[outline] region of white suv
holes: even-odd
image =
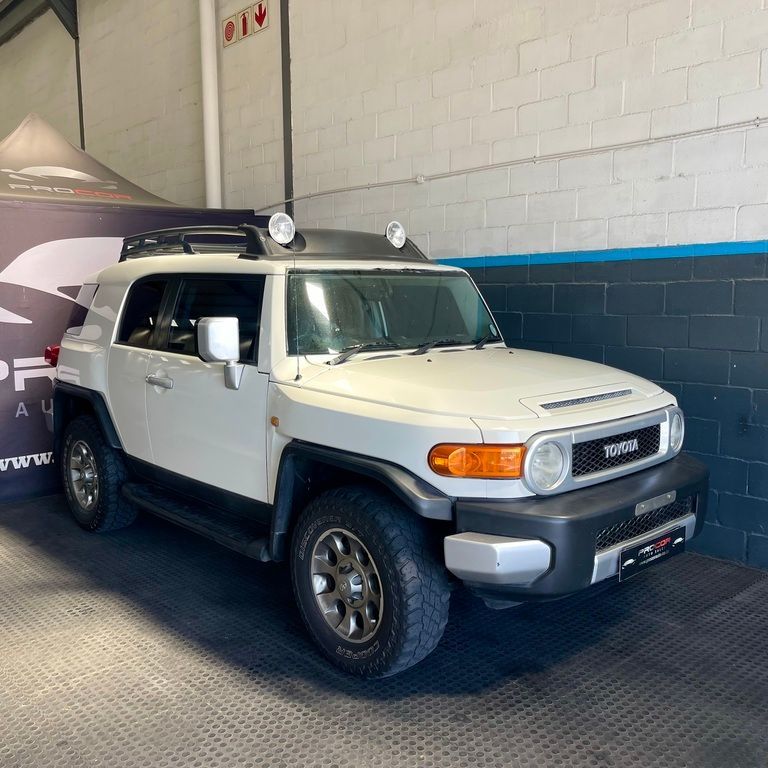
[[[297,604],[310,633],[325,654],[348,672],[373,678],[397,673],[424,658],[437,645],[447,620],[450,590],[460,581],[494,607],[567,595],[613,577],[624,578],[682,549],[704,524],[708,470],[681,452],[684,420],[673,396],[647,380],[595,363],[506,347],[484,300],[465,271],[428,262],[394,221],[383,235],[321,230],[296,231],[286,214],[275,214],[268,229],[206,227],[149,233],[126,239],[120,263],[103,271],[85,285],[78,300],[82,310],[61,341],[54,395],[55,450],[70,508],[80,526],[98,532],[128,525],[141,507],[259,560],[289,560]]]

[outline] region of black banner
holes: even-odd
[[[123,236],[160,228],[208,224],[237,225],[245,222],[265,225],[266,219],[250,211],[196,210],[182,208],[156,197],[120,177],[66,141],[42,119],[31,116],[0,145],[0,501],[54,493],[59,487],[57,473],[51,463],[52,438],[45,425],[45,411],[51,408],[51,382],[55,372],[43,359],[45,346],[59,343],[66,327],[80,286],[86,277],[118,261]]]

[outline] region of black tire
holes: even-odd
[[[365,678],[387,677],[399,673],[424,659],[439,644],[448,618],[450,594],[448,575],[434,550],[439,543],[429,532],[425,522],[386,494],[364,487],[344,487],[325,492],[310,503],[301,515],[293,531],[291,551],[291,570],[294,593],[303,619],[311,635],[325,655],[347,672]],[[348,532],[366,550],[376,574],[370,577],[379,583],[380,614],[376,610],[376,627],[367,639],[363,636],[354,641],[343,638],[324,616],[315,594],[313,554],[331,553],[325,542],[339,531]],[[341,600],[335,600],[344,614],[351,609]]]
[[[91,532],[103,532],[122,528],[129,525],[136,519],[137,508],[121,495],[121,489],[127,477],[124,463],[121,454],[106,443],[98,424],[93,417],[85,415],[73,419],[67,426],[64,432],[61,451],[58,460],[66,498],[72,515],[81,527]],[[95,492],[86,499],[78,495],[78,482],[83,473],[76,477],[76,472],[71,469],[72,455],[92,457],[96,480]],[[80,485],[80,494],[87,494]]]

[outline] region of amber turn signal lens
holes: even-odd
[[[522,478],[523,459],[525,452],[525,445],[479,445],[439,444],[430,451],[428,459],[430,468],[439,475],[454,477],[498,479]]]

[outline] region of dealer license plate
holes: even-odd
[[[681,552],[685,550],[685,526],[675,529],[656,538],[628,548],[623,550],[620,555],[619,580],[624,581],[650,566]]]

